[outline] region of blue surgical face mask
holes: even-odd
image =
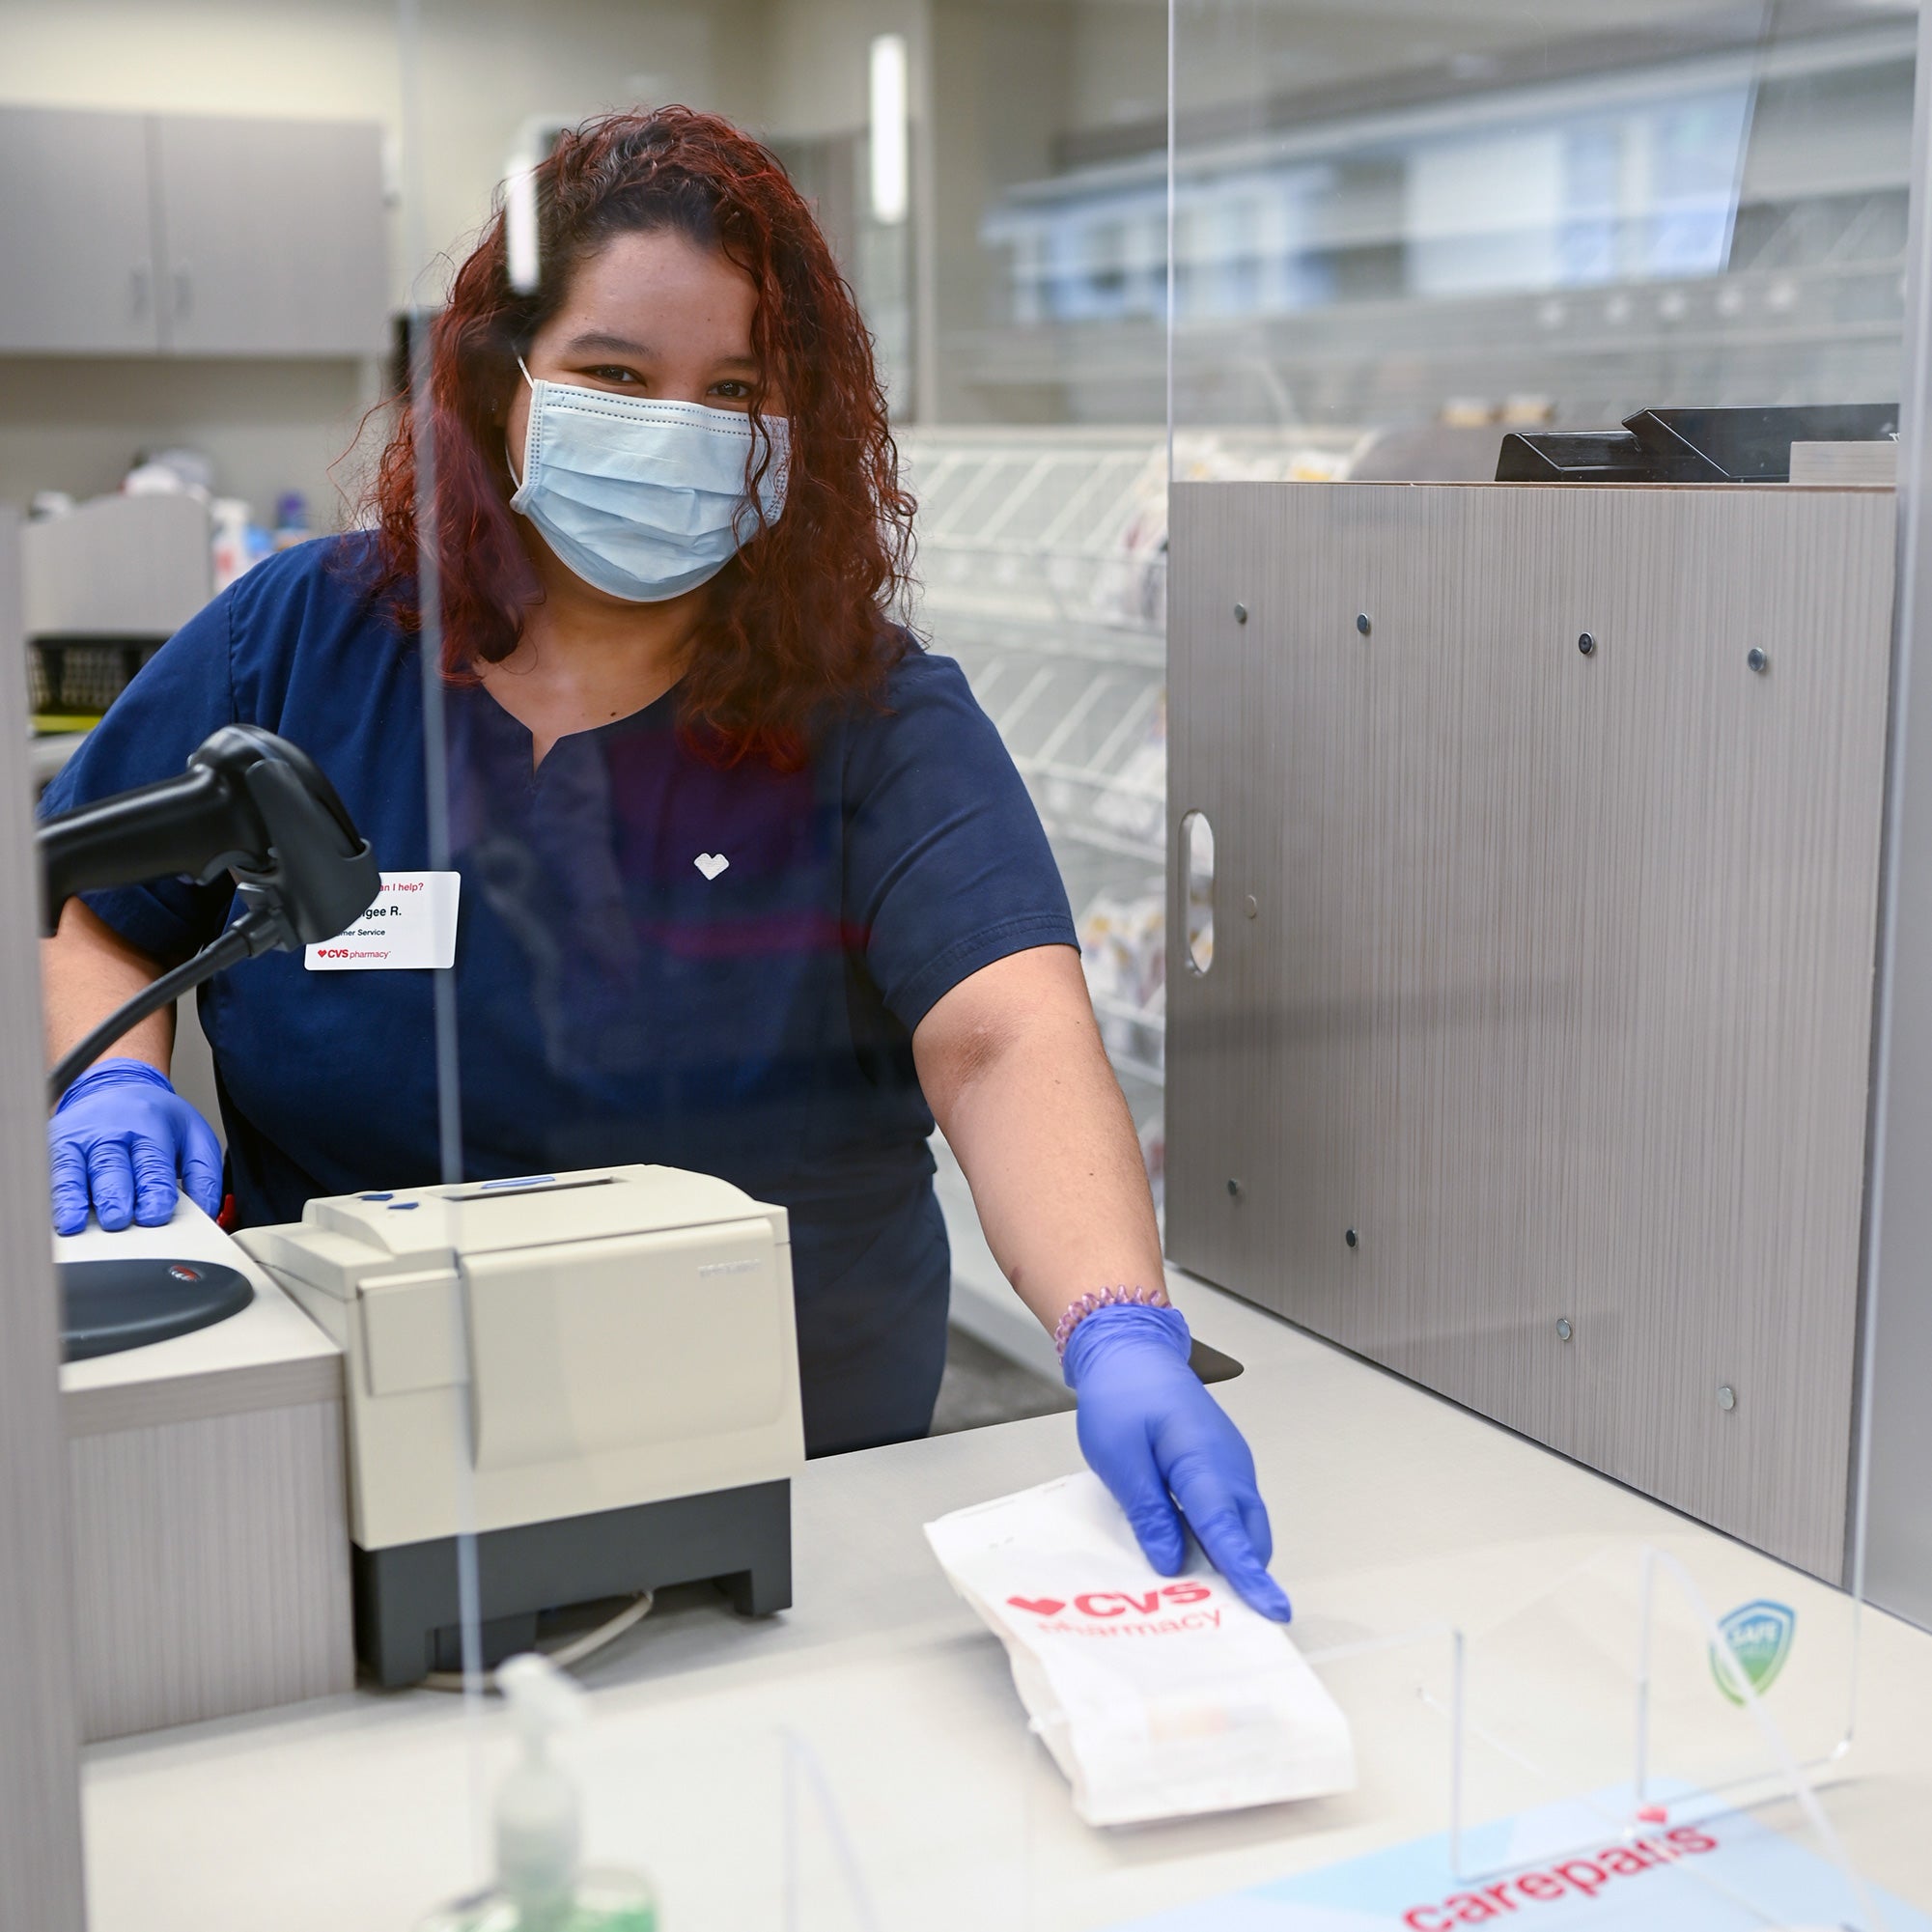
[[[788,424],[783,417],[760,418],[771,448],[754,510],[745,485],[757,434],[748,415],[683,402],[652,400],[532,378],[519,358],[531,394],[520,478],[514,462],[511,508],[529,518],[560,560],[575,574],[613,597],[643,603],[669,600],[711,580],[759,529],[777,520],[784,503],[789,461]]]

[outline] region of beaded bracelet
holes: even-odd
[[[1108,1305],[1136,1305],[1163,1307],[1171,1305],[1163,1284],[1151,1289],[1138,1285],[1116,1284],[1087,1294],[1068,1306],[1057,1323],[1053,1336],[1055,1348],[1062,1361],[1074,1330],[1088,1316]]]

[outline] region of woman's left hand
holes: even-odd
[[[1102,1307],[1080,1319],[1067,1341],[1065,1378],[1078,1394],[1078,1436],[1088,1463],[1119,1501],[1149,1562],[1162,1575],[1177,1575],[1185,1555],[1183,1518],[1211,1560],[1247,1605],[1266,1616],[1285,1623],[1293,1615],[1288,1598],[1268,1573],[1273,1538],[1247,1442],[1189,1365],[1190,1339],[1185,1318],[1173,1308],[1126,1304]]]

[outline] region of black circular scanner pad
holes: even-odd
[[[241,1272],[220,1263],[150,1257],[84,1259],[55,1266],[63,1302],[64,1359],[71,1361],[101,1357],[190,1333],[223,1320],[248,1306],[255,1293]]]

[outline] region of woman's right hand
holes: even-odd
[[[103,1231],[118,1232],[129,1225],[161,1226],[171,1220],[180,1189],[211,1218],[221,1211],[222,1155],[212,1129],[156,1067],[133,1058],[112,1058],[97,1062],[68,1088],[49,1123],[52,1220],[56,1234],[76,1234],[84,1229],[91,1204]]]

